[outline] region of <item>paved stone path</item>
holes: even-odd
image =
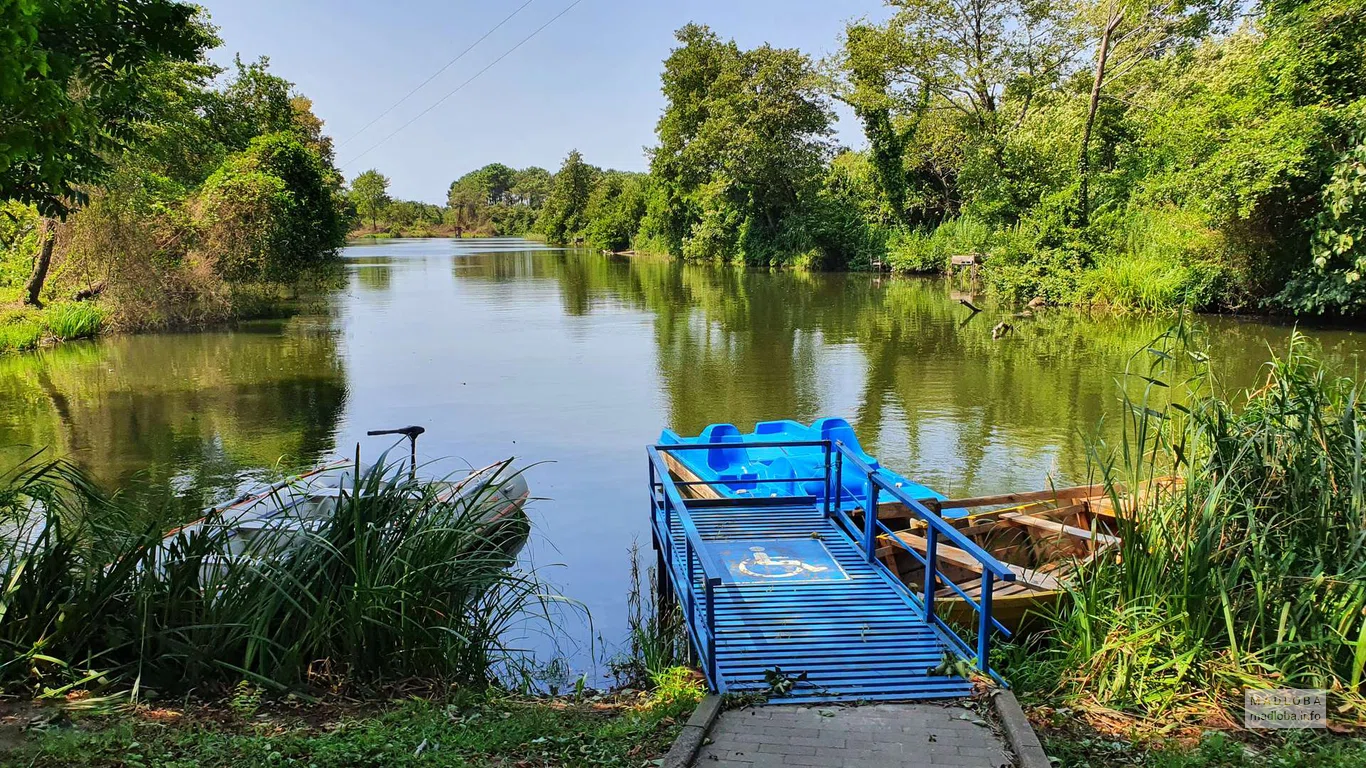
[[[694,763],[697,768],[767,768],[773,766],[809,766],[829,768],[997,768],[1015,765],[1000,737],[972,711],[958,705],[914,704],[888,704],[856,707],[831,707],[763,706],[723,712],[709,731],[710,742],[702,747]]]

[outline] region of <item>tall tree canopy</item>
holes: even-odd
[[[798,220],[803,204],[816,191],[832,146],[829,139],[833,114],[810,59],[796,50],[762,46],[745,52],[732,41],[724,42],[706,26],[687,25],[675,34],[680,44],[667,59],[662,77],[666,106],[657,126],[659,144],[651,152],[651,172],[656,184],[651,223],[674,253],[700,258],[776,263],[810,246]]]
[[[598,169],[584,162],[581,154],[576,150],[571,150],[553,179],[550,192],[537,223],[537,228],[553,243],[569,243],[580,234],[586,225],[585,214],[591,192],[600,174]]]
[[[194,5],[172,0],[122,0],[118,2],[85,2],[81,0],[3,0],[0,5],[0,61],[4,62],[0,78],[0,198],[32,203],[46,216],[64,216],[84,194],[79,186],[99,181],[110,170],[110,157],[138,136],[133,126],[147,113],[149,93],[155,86],[157,62],[196,61],[218,41]]]
[[[359,214],[370,219],[372,228],[376,228],[379,217],[389,202],[388,190],[389,180],[377,170],[371,169],[358,175],[351,183],[351,197]]]

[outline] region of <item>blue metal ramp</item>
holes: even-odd
[[[680,489],[694,490],[701,482],[675,479],[661,453],[690,450],[688,446],[671,445],[649,447],[653,540],[659,553],[662,577],[684,613],[691,640],[714,692],[772,692],[775,682],[789,681],[783,703],[858,700],[915,700],[964,696],[971,692],[972,682],[959,676],[929,674],[949,654],[968,660],[989,675],[988,650],[992,631],[1005,631],[989,617],[992,579],[1013,580],[1014,574],[920,504],[867,468],[873,508],[882,492],[928,516],[929,557],[912,552],[937,567],[936,542],[941,538],[979,557],[983,564],[983,599],[967,598],[980,615],[976,649],[934,614],[933,600],[905,585],[873,555],[879,533],[891,533],[875,516],[841,508],[839,496],[685,498]],[[848,458],[851,471],[863,471],[836,441],[803,442],[797,447],[819,446],[827,452],[825,488],[838,488]]]

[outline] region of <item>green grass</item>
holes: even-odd
[[[1145,311],[1165,311],[1180,307],[1201,308],[1211,303],[1215,295],[1215,288],[1222,274],[1215,265],[1204,263],[1190,264],[1166,259],[1125,255],[1104,259],[1084,275],[1079,293],[1091,304],[1119,309],[1131,309]]]
[[[1044,734],[1044,743],[1047,753],[1057,760],[1059,768],[1358,768],[1366,763],[1366,739],[1297,731],[1279,741],[1267,743],[1247,743],[1224,733],[1210,732],[1195,745],[1171,744],[1147,747],[1129,740],[1090,735]]]
[[[1117,556],[1081,570],[1045,633],[1003,655],[1009,677],[1032,694],[1060,699],[1084,709],[1100,706],[1166,722],[1236,720],[1246,688],[1290,687],[1328,689],[1335,718],[1359,722],[1366,717],[1362,691],[1366,668],[1366,414],[1360,406],[1364,393],[1360,383],[1334,375],[1312,356],[1307,340],[1295,334],[1288,348],[1267,364],[1262,385],[1235,396],[1221,396],[1206,359],[1179,330],[1165,335],[1136,358],[1132,374],[1147,387],[1142,395],[1125,401],[1120,440],[1092,448],[1097,473],[1110,486],[1142,489],[1142,500],[1133,514],[1121,518],[1122,545]],[[1152,480],[1172,473],[1184,481],[1179,488],[1161,490]]]
[[[0,353],[27,351],[37,348],[44,338],[45,329],[38,311],[11,310],[9,311],[0,311]]]
[[[414,699],[359,711],[326,716],[306,709],[185,717],[169,723],[152,721],[146,715],[76,720],[73,727],[56,727],[31,735],[27,743],[0,757],[0,764],[34,766],[160,766],[167,768],[230,766],[491,766],[647,766],[666,751],[696,701],[641,698],[625,704],[512,699],[495,696],[462,696],[450,705]]]
[[[899,231],[893,233],[887,244],[887,262],[894,271],[916,273],[935,273],[947,271],[952,256],[981,253],[987,249],[993,233],[987,224],[968,215],[964,215],[948,221],[931,230]]]
[[[17,693],[57,697],[72,689],[169,693],[193,688],[216,690],[246,679],[271,689],[304,688],[366,690],[411,677],[478,687],[523,675],[528,661],[504,640],[511,626],[535,631],[537,621],[549,623],[556,600],[532,574],[517,571],[505,550],[510,537],[526,535],[526,521],[512,516],[493,528],[483,523],[483,500],[502,480],[483,485],[474,501],[442,501],[434,485],[376,468],[362,475],[339,498],[336,511],[318,531],[291,545],[288,556],[255,559],[230,556],[229,530],[213,526],[162,539],[172,524],[154,511],[122,508],[118,499],[102,496],[76,469],[59,462],[25,464],[0,479],[0,526],[10,526],[0,556],[0,686]]]
[[[103,327],[104,313],[98,306],[90,303],[70,302],[52,305],[44,310],[43,320],[51,334],[60,342],[97,336]]]
[[[47,342],[66,341],[97,336],[104,327],[105,314],[99,306],[89,303],[64,302],[40,309],[26,307],[0,310],[0,353],[30,351]]]

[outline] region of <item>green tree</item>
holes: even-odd
[[[284,132],[255,137],[246,149],[229,157],[204,185],[201,192],[200,227],[223,276],[233,280],[287,280],[330,261],[345,242],[346,223],[328,180],[321,158],[291,133]]]
[[[585,206],[584,217],[586,221],[584,236],[589,245],[596,248],[617,251],[629,248],[645,213],[647,178],[645,174],[613,172],[607,172],[595,184]]]
[[[1084,17],[1095,32],[1094,71],[1079,150],[1078,193],[1076,217],[1079,225],[1086,226],[1090,213],[1089,185],[1091,173],[1090,152],[1091,138],[1100,109],[1102,93],[1108,85],[1145,61],[1168,52],[1173,45],[1204,35],[1216,24],[1228,20],[1236,4],[1226,0],[1100,0],[1087,9]]]
[[[729,260],[741,259],[758,264],[787,263],[812,245],[801,229],[802,205],[816,193],[829,154],[832,113],[809,58],[797,51],[764,46],[743,52],[733,41],[723,42],[705,26],[687,25],[675,34],[681,45],[670,53],[662,77],[666,106],[657,126],[659,145],[651,151],[651,171],[657,189],[651,202],[650,230],[661,235],[672,252],[689,257]]]
[[[586,223],[585,212],[595,181],[599,174],[598,170],[584,162],[578,150],[571,150],[553,179],[551,189],[537,223],[538,230],[545,234],[549,242],[559,244],[569,243],[581,236]]]
[[[1026,121],[1042,96],[1060,88],[1073,69],[1081,36],[1078,15],[1073,4],[998,0],[955,4],[942,0],[892,0],[897,13],[881,26],[862,21],[849,24],[840,53],[833,60],[836,96],[853,107],[868,136],[877,184],[889,213],[908,226],[937,222],[957,209],[960,177],[975,158],[983,158],[981,175],[993,183],[1004,168],[1004,136]]]
[[[98,182],[108,170],[111,156],[121,152],[137,135],[133,127],[142,116],[150,83],[145,71],[157,61],[193,61],[218,42],[194,5],[169,0],[126,0],[116,3],[71,0],[7,0],[0,9],[0,61],[4,62],[0,86],[0,199],[30,202],[45,216],[64,216],[83,195],[78,186]]]
[[[206,115],[222,143],[231,151],[241,151],[257,136],[296,129],[296,108],[291,82],[269,73],[269,58],[265,57],[246,65],[239,56],[234,58],[234,75],[225,88],[216,93],[205,109]]]
[[[510,193],[515,203],[538,211],[543,205],[550,192],[553,178],[551,173],[544,168],[536,167],[531,167],[517,171],[514,175]]]
[[[139,137],[134,128],[146,105],[149,81],[144,73],[159,62],[196,60],[217,41],[195,6],[170,0],[130,0],[118,3],[92,3],[75,0],[9,0],[0,7],[0,56],[4,71],[0,76],[0,198],[34,204],[44,217],[40,227],[32,272],[25,289],[25,302],[37,305],[50,268],[56,233],[55,217],[63,217],[87,195],[83,186],[99,182],[110,170],[110,160]]]
[[[515,181],[515,170],[501,163],[493,163],[485,166],[476,172],[481,182],[484,192],[486,203],[490,205],[504,204],[508,202],[510,191]]]
[[[388,190],[389,180],[376,169],[370,169],[358,175],[353,181],[351,187],[351,197],[359,214],[369,217],[372,229],[376,229],[379,216],[389,202]]]

